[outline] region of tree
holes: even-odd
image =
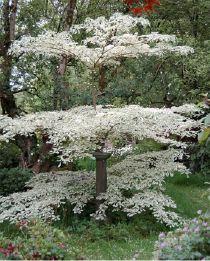
[[[93,102],[94,108],[96,105],[96,97],[105,91],[105,68],[119,65],[124,58],[136,58],[142,55],[162,55],[166,52],[173,52],[185,55],[194,52],[192,48],[185,46],[172,46],[176,41],[175,35],[163,35],[156,33],[140,36],[132,31],[139,23],[143,26],[149,26],[149,21],[143,18],[129,16],[116,13],[108,19],[104,17],[100,17],[96,19],[87,18],[83,24],[73,26],[69,34],[64,32],[60,33],[48,32],[37,37],[24,37],[21,41],[16,41],[11,49],[12,53],[17,55],[20,53],[33,53],[37,55],[43,54],[48,57],[55,57],[59,58],[65,56],[74,58],[85,64],[90,72],[90,84],[92,87]],[[90,35],[80,42],[74,42],[73,37],[81,32],[85,33],[85,35]]]
[[[13,140],[19,135],[26,137],[30,136],[43,137],[40,133],[45,135],[48,140],[46,144],[51,147],[50,153],[58,156],[61,162],[66,163],[75,159],[91,155],[94,150],[108,151],[122,155],[130,152],[135,143],[145,138],[151,138],[171,146],[168,150],[130,156],[109,169],[108,188],[107,192],[99,195],[97,199],[102,200],[100,206],[92,216],[99,220],[103,220],[106,216],[107,209],[122,211],[130,217],[149,209],[158,221],[173,227],[179,222],[179,216],[169,208],[176,208],[175,203],[165,195],[163,186],[165,178],[176,171],[188,173],[187,169],[180,161],[183,155],[183,150],[172,147],[184,148],[188,145],[189,141],[195,139],[201,123],[190,118],[203,113],[199,108],[193,105],[186,105],[169,109],[143,108],[139,106],[127,106],[123,108],[103,108],[99,105],[96,112],[92,107],[78,107],[68,111],[50,112],[37,113],[14,119],[4,116],[0,116],[1,130],[0,140],[6,141]],[[0,222],[7,220],[11,222],[34,218],[41,218],[45,220],[57,220],[56,209],[67,201],[73,206],[74,213],[79,214],[84,210],[85,206],[95,198],[94,184],[95,180],[93,173],[85,173],[72,172],[55,175],[54,173],[38,175],[27,185],[31,188],[25,192],[0,198]]]
[[[97,150],[104,151],[102,150],[118,151],[121,147],[114,147],[115,140],[120,141],[121,146],[132,145],[132,140],[134,143],[145,138],[151,138],[160,142],[168,144],[173,144],[177,146],[185,146],[185,140],[196,138],[196,133],[200,123],[182,115],[189,115],[198,113],[202,113],[196,106],[190,105],[186,105],[182,107],[176,107],[169,109],[163,109],[143,108],[139,106],[131,106],[133,105],[122,108],[112,108],[102,109],[100,105],[96,111],[91,107],[77,107],[68,111],[42,112],[31,114],[15,119],[11,119],[5,116],[0,116],[1,128],[1,132],[0,140],[7,141],[16,141],[19,136],[23,141],[29,137],[35,142],[27,147],[28,158],[25,159],[25,167],[33,167],[37,162],[41,162],[48,154],[57,155],[60,162],[65,164],[72,161],[76,158],[82,158]]]
[[[66,109],[67,105],[68,97],[68,92],[64,84],[64,76],[68,62],[69,57],[65,56],[62,56],[59,62],[59,64],[57,70],[57,74],[54,92],[54,109]],[[65,9],[66,9],[66,15],[63,28],[64,31],[69,31],[73,23],[74,15],[76,7],[77,0],[69,0],[67,5]],[[60,96],[59,100],[58,97],[58,96]],[[59,105],[60,102],[60,107]]]
[[[143,12],[153,12],[156,5],[160,5],[160,1],[158,0],[146,0],[142,1],[138,0],[124,0],[124,2],[128,7],[131,12],[136,15],[142,15]],[[141,3],[142,2],[144,3]]]
[[[8,0],[4,0],[2,6],[2,10],[0,11],[2,16],[1,25],[3,29],[0,38],[0,57],[3,57],[0,61],[1,76],[0,79],[0,98],[3,114],[7,114],[11,117],[15,117],[18,113],[18,111],[14,96],[11,90],[10,81],[12,70],[12,56],[8,52],[11,45],[15,38],[16,20],[18,0],[14,0],[10,1]]]

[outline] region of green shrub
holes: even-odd
[[[1,142],[0,145],[0,168],[6,168],[17,167],[19,163],[20,151],[18,147],[11,143]]]
[[[21,233],[19,236],[12,240],[8,238],[4,237],[4,235],[0,233],[0,259],[14,260],[63,260],[66,255],[68,251],[67,246],[67,238],[64,233],[60,230],[40,221],[35,221],[28,223],[25,221],[18,223]]]
[[[156,251],[155,255],[158,260],[208,260],[210,257],[210,222],[209,218],[200,215],[198,218],[195,218],[187,224],[181,229],[177,229],[176,231],[166,234],[162,233],[159,235],[159,239],[156,243]]]
[[[74,164],[73,168],[75,171],[82,170],[92,171],[95,170],[96,166],[96,164],[95,160],[89,157],[87,157],[85,158],[79,159],[74,162]]]
[[[194,146],[191,157],[190,167],[192,171],[196,172],[201,172],[206,175],[209,174],[210,174],[210,113],[205,117],[204,122],[204,127],[202,131],[202,132],[199,133],[198,138],[199,144],[198,144],[195,146]]]
[[[152,139],[146,139],[139,141],[137,145],[135,146],[134,151],[135,154],[141,154],[146,153],[152,151],[158,151],[162,150],[167,149],[167,145],[158,143],[158,142]]]
[[[15,192],[19,192],[24,191],[24,188],[27,181],[32,177],[33,173],[29,170],[17,168],[8,169],[4,168],[5,169],[0,169],[0,195],[5,196]]]

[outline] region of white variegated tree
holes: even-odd
[[[133,145],[140,140],[147,138],[153,139],[159,142],[180,147],[184,147],[188,144],[184,142],[190,138],[196,138],[197,132],[202,123],[190,119],[189,113],[203,113],[200,109],[193,105],[186,105],[179,107],[173,107],[170,109],[144,108],[137,105],[132,105],[122,108],[116,108],[112,107],[104,108],[98,105],[96,110],[89,106],[79,107],[74,108],[68,111],[40,112],[23,116],[19,118],[12,119],[6,116],[0,116],[0,140],[5,141],[16,140],[18,136],[25,137],[36,136],[36,140],[45,135],[47,144],[51,144],[51,153],[58,155],[61,162],[66,163],[70,162],[75,159],[91,155],[96,150],[116,152],[127,145]],[[121,141],[122,145],[115,146],[116,140]]]
[[[31,166],[29,160],[24,158],[26,167],[33,167],[37,172],[46,154],[52,154],[58,157],[60,163],[67,164],[75,159],[90,156],[96,151],[118,153],[122,153],[132,150],[133,145],[146,138],[151,138],[159,142],[167,144],[171,147],[185,148],[189,139],[195,139],[201,124],[190,118],[189,113],[203,113],[193,105],[185,105],[181,107],[173,107],[169,109],[145,108],[136,105],[132,105],[120,108],[96,106],[97,91],[103,92],[105,87],[103,81],[105,74],[104,68],[117,66],[126,58],[137,58],[142,55],[163,55],[169,52],[185,55],[194,52],[192,48],[185,46],[176,46],[176,36],[156,33],[141,35],[137,33],[138,26],[150,26],[147,19],[116,13],[108,19],[101,17],[94,20],[89,18],[82,24],[73,26],[69,32],[56,33],[49,31],[36,37],[25,36],[20,41],[15,41],[10,51],[13,55],[27,55],[32,53],[38,56],[43,54],[47,57],[66,58],[73,58],[85,64],[92,78],[93,100],[94,108],[86,106],[74,108],[68,111],[41,112],[27,115],[13,119],[6,116],[0,116],[0,141],[12,141],[19,145],[16,141],[21,140],[27,144],[27,149],[24,153],[23,159],[27,151],[27,156],[36,160],[35,164]],[[109,207],[126,212],[130,217],[147,209],[151,210],[157,219],[171,226],[175,225],[178,218],[174,212],[168,212],[167,208],[175,207],[173,201],[162,193],[163,178],[176,170],[186,171],[185,167],[181,164],[174,162],[174,158],[182,153],[172,149],[157,155],[158,167],[152,170],[147,168],[147,162],[144,157],[137,161],[143,162],[142,167],[136,162],[136,158],[132,159],[133,167],[129,166],[129,160],[113,169],[114,175],[109,178],[109,186],[106,194],[101,194],[100,198],[103,202],[93,215],[98,219],[103,219]],[[90,174],[87,181],[82,174],[78,181],[65,175],[53,186],[48,186],[44,183],[39,184],[39,180],[32,185],[33,189],[25,193],[7,198],[0,198],[2,214],[0,216],[0,221],[7,219],[13,221],[24,218],[39,217],[46,219],[51,216],[55,217],[54,207],[60,206],[66,199],[74,206],[75,213],[80,213],[87,202],[94,197],[93,188],[94,178]],[[122,192],[126,189],[138,191],[131,198],[125,198]],[[18,215],[13,207],[14,204],[22,208]],[[66,181],[71,187],[71,191],[63,185]],[[116,173],[121,167],[122,176],[118,177]],[[166,166],[161,175],[160,168],[164,163]],[[27,202],[28,209],[21,202]],[[153,160],[154,154],[147,157]],[[159,177],[150,176],[156,174],[160,173]],[[138,168],[142,170],[142,174],[138,172]],[[29,154],[34,152],[38,155]],[[172,164],[168,161],[172,159]],[[80,39],[84,35],[84,39]]]
[[[32,53],[36,55],[44,54],[48,57],[55,57],[60,58],[62,57],[73,58],[85,64],[90,72],[91,83],[93,92],[93,100],[94,108],[96,105],[96,100],[97,92],[103,93],[105,88],[105,79],[106,67],[118,66],[124,58],[137,58],[142,55],[162,55],[169,52],[177,53],[183,55],[190,53],[193,53],[193,49],[187,46],[176,46],[176,35],[163,35],[155,32],[145,35],[138,35],[138,25],[145,27],[150,25],[148,20],[141,17],[133,17],[129,15],[125,15],[118,13],[116,13],[108,19],[104,17],[99,17],[96,19],[87,18],[83,24],[74,25],[69,32],[56,33],[54,32],[47,32],[37,37],[24,36],[20,41],[16,41],[10,51],[15,55]],[[75,41],[75,35],[80,36],[86,35],[84,39],[80,41]]]

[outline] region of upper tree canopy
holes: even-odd
[[[33,53],[36,55],[43,54],[49,57],[61,57],[63,56],[72,57],[84,63],[88,67],[93,69],[101,66],[102,65],[118,65],[122,58],[134,58],[140,55],[161,55],[165,52],[173,52],[183,54],[193,53],[193,49],[187,46],[176,46],[176,35],[163,35],[155,32],[144,35],[139,35],[136,29],[138,25],[144,26],[149,26],[149,21],[146,19],[138,17],[133,17],[129,15],[124,15],[120,13],[116,13],[108,19],[101,17],[94,19],[87,18],[83,24],[73,26],[70,32],[57,33],[49,31],[37,37],[24,36],[20,41],[15,41],[10,51],[15,55]],[[87,36],[81,41],[75,41],[75,35],[80,34]]]

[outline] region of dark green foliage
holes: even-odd
[[[141,141],[139,141],[134,150],[134,153],[137,154],[142,154],[147,152],[158,151],[162,150],[167,149],[167,145],[161,144],[151,139],[145,139]]]
[[[203,131],[199,133],[198,138],[199,144],[193,147],[193,151],[191,152],[190,167],[192,170],[193,171],[201,172],[205,175],[210,174],[210,114],[207,114],[207,115],[204,120],[204,127]]]
[[[85,170],[90,171],[95,170],[96,166],[95,160],[87,157],[86,158],[80,159],[75,161],[74,164],[73,169],[76,170]]]
[[[210,138],[209,141],[202,145],[200,144],[195,146],[192,152],[190,159],[190,169],[194,172],[201,172],[205,175],[210,175]]]
[[[24,191],[25,188],[24,187],[26,182],[32,177],[33,173],[29,170],[25,169],[15,168],[10,169],[4,168],[5,169],[0,169],[0,195],[5,196],[6,196],[12,193],[17,192]]]
[[[20,150],[19,151],[18,147],[11,143],[7,143],[3,142],[1,143],[0,144],[0,169],[2,168],[17,167],[19,162]]]

